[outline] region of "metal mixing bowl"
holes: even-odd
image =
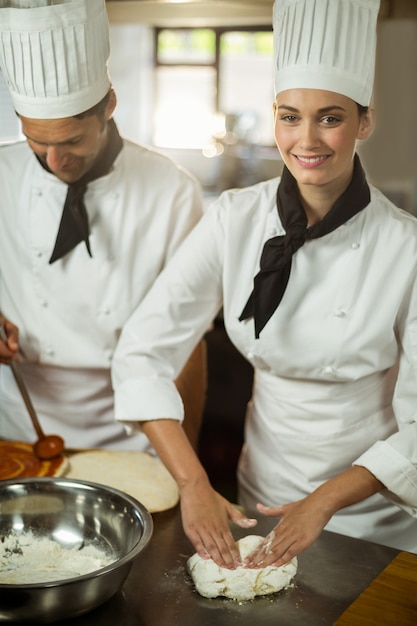
[[[0,584],[0,622],[12,622],[19,621],[48,623],[83,614],[100,605],[114,595],[123,584],[135,559],[148,545],[153,531],[152,517],[145,507],[135,499],[118,490],[90,482],[59,478],[26,478],[28,479],[0,481],[0,541],[5,542],[10,533],[17,535],[31,531],[35,537],[43,536],[56,541],[66,548],[80,548],[85,545],[93,545],[109,554],[115,560],[105,567],[90,573],[51,582],[23,584]]]

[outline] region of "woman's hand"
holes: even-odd
[[[11,322],[0,316],[0,324],[3,330],[6,337],[5,341],[0,335],[0,363],[8,364],[12,360],[18,360],[18,327],[11,323]]]
[[[171,419],[162,419],[141,422],[141,429],[146,435],[160,458],[175,479],[179,488],[182,519],[184,531],[198,553],[204,558],[212,558],[218,565],[232,569],[240,564],[239,553],[229,527],[230,520],[242,527],[250,528],[258,522],[247,518],[212,488],[206,473],[179,422]]]
[[[374,475],[365,468],[360,466],[354,466],[324,483],[308,496],[301,500],[280,506],[267,507],[261,504],[257,505],[258,510],[263,514],[269,517],[279,517],[279,522],[267,536],[259,548],[244,561],[248,567],[261,567],[269,565],[281,566],[306,549],[316,540],[333,515],[339,510],[363,500],[372,495],[382,490],[384,486]]]
[[[220,566],[233,569],[241,564],[239,553],[227,522],[231,521],[243,528],[251,528],[257,524],[257,520],[248,518],[212,488],[208,480],[203,479],[199,485],[187,485],[181,489],[181,508],[184,531],[198,553],[203,558],[211,558]]]
[[[256,505],[259,512],[267,516],[280,518],[278,523],[267,536],[259,548],[244,563],[249,567],[262,567],[270,565],[279,566],[283,565],[299,554],[314,543],[331,517],[330,513],[320,508],[320,504],[315,501],[311,495],[299,501],[281,506],[269,507],[260,504]]]

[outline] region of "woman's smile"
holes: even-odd
[[[302,167],[309,168],[313,168],[319,166],[329,158],[329,155],[313,156],[294,155],[295,158]]]

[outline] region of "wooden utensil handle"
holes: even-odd
[[[9,365],[12,371],[13,375],[22,397],[29,414],[32,420],[33,425],[38,436],[38,438],[44,438],[44,434],[40,424],[35,410],[17,364],[13,361],[10,361]],[[7,336],[2,324],[0,322],[0,337],[6,344],[7,340]]]

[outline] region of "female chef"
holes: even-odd
[[[228,525],[229,519],[249,529],[255,524],[212,489],[204,470],[180,430],[181,410],[172,380],[222,305],[228,337],[255,368],[255,382],[246,420],[245,439],[238,470],[240,504],[280,520],[248,565],[282,564],[312,544],[323,528],[402,549],[417,551],[417,232],[417,219],[397,208],[367,181],[356,152],[356,141],[367,139],[373,127],[373,110],[369,107],[373,78],[378,0],[277,0],[274,10],[275,64],[275,139],[284,164],[281,178],[223,193],[182,246],[125,330],[115,360],[116,418],[140,425],[179,484],[184,530],[200,555],[212,557],[218,564],[233,568],[240,561]]]

